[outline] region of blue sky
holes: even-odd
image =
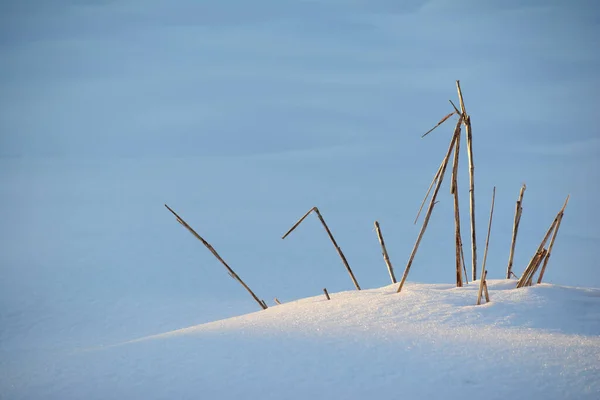
[[[521,273],[568,193],[571,198],[546,276],[547,281],[565,285],[600,286],[600,212],[596,206],[600,191],[600,136],[596,119],[600,95],[598,43],[600,16],[595,2],[529,1],[311,1],[42,1],[0,2],[0,274],[0,335],[15,346],[55,348],[59,338],[79,346],[121,340],[257,310],[257,306],[204,247],[178,225],[162,204],[168,203],[217,249],[243,279],[270,305],[274,296],[285,301],[318,294],[324,286],[331,292],[353,289],[352,283],[316,218],[311,218],[283,242],[279,237],[311,206],[319,206],[364,289],[389,284],[372,222],[379,219],[398,277],[402,272],[420,228],[411,222],[448,144],[455,118],[423,140],[419,136],[451,110],[448,99],[456,100],[455,79],[460,79],[473,125],[479,264],[483,255],[492,187],[497,186],[496,208],[487,265],[490,278],[503,278],[508,258],[514,206],[522,182],[528,183],[514,269]],[[452,282],[454,278],[452,199],[446,181],[408,281]],[[469,244],[467,157],[463,153],[460,178],[464,243]]]

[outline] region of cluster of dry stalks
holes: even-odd
[[[471,119],[465,108],[460,82],[456,80],[460,110],[450,101],[454,111],[445,116],[431,129],[421,137],[424,137],[437,128],[454,115],[458,116],[449,147],[429,187],[417,214],[416,223],[433,187],[435,187],[426,212],[422,226],[412,250],[397,290],[400,293],[406,280],[418,249],[427,227],[451,157],[452,165],[450,192],[453,196],[455,228],[455,254],[456,286],[461,287],[469,281],[465,264],[460,219],[458,189],[458,168],[462,126],[464,125],[469,166],[469,192],[471,240],[471,281],[477,281],[477,257],[475,212],[474,169]],[[517,282],[517,288],[532,285],[533,278],[542,265],[537,282],[541,284],[569,198],[567,199],[551,225],[533,257]],[[317,207],[313,207],[296,222],[282,237],[283,240],[293,231],[313,212],[317,215],[342,261],[356,289],[361,289],[355,276],[346,258]],[[215,249],[185,222],[178,214],[165,204],[167,208],[187,230],[203,243],[224,266],[231,277],[238,281],[249,293],[262,309],[268,309],[266,302],[258,298],[254,293],[217,253]],[[486,264],[493,214],[496,188],[494,186],[485,248],[477,298],[477,305],[481,304],[482,295],[485,295],[486,301],[490,301],[486,280],[487,276]],[[517,202],[506,279],[516,276],[512,270],[517,235],[522,212],[523,196],[526,188],[523,184]],[[385,244],[379,223],[375,220],[375,228],[382,250],[383,257],[393,284],[397,283],[393,268]],[[330,295],[324,287],[325,297],[330,301]],[[549,245],[546,249],[546,243],[552,234]],[[275,298],[276,305],[282,303]]]

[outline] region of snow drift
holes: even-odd
[[[458,289],[452,285],[407,283],[401,294],[395,294],[396,285],[369,290],[334,293],[328,302],[323,295],[273,306],[267,310],[122,343],[76,350],[69,354],[36,361],[0,378],[3,395],[11,399],[240,399],[363,399],[375,397],[413,399],[458,399],[479,397],[493,399],[597,399],[600,394],[600,290],[543,284],[515,290],[515,281],[489,280],[491,303],[475,307],[477,283]]]

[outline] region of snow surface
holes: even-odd
[[[377,289],[332,293],[330,302],[322,295],[272,306],[267,310],[121,343],[67,351],[45,356],[30,354],[11,364],[0,362],[0,399],[364,399],[378,397],[394,399],[458,399],[479,397],[489,399],[600,399],[600,289],[575,288],[545,284],[515,290],[515,281],[489,280],[491,303],[475,307],[477,284],[455,289],[454,285],[407,283],[401,294],[395,294],[396,284]]]

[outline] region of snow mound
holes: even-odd
[[[396,285],[369,290],[334,293],[329,301],[322,295],[273,306],[267,310],[135,340],[122,344],[77,352],[40,365],[34,386],[27,383],[28,377],[14,376],[6,398],[84,399],[240,399],[365,399],[380,395],[388,398],[457,399],[481,397],[492,399],[600,399],[600,290],[564,287],[545,284],[515,290],[515,281],[488,280],[491,303],[476,306],[477,282],[460,289],[451,285],[407,283],[400,295],[395,293]]]
[[[400,294],[396,294],[397,284],[377,289],[344,292],[331,295],[331,302],[321,295],[271,307],[267,310],[140,339],[138,340],[165,339],[180,335],[191,335],[212,331],[233,331],[259,334],[328,335],[350,334],[392,339],[410,333],[422,335],[428,333],[454,335],[457,339],[466,335],[479,336],[482,330],[493,329],[496,335],[521,335],[534,331],[536,335],[555,333],[569,335],[600,336],[600,289],[571,288],[545,284],[519,289],[515,289],[515,280],[488,280],[491,303],[475,306],[479,283],[475,282],[461,288],[446,284],[421,284],[407,283]]]

